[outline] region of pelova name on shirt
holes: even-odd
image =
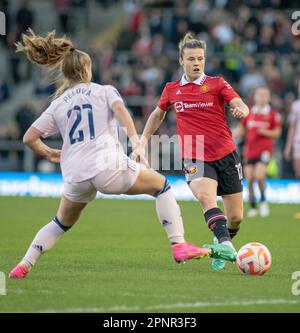
[[[81,87],[74,89],[67,93],[63,98],[64,102],[69,102],[72,98],[73,97],[79,94],[82,94],[86,96],[90,96],[91,92],[91,89],[88,89]]]

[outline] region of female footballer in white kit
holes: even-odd
[[[57,241],[78,219],[83,208],[95,198],[97,191],[110,194],[148,194],[156,197],[156,209],[159,220],[166,231],[173,250],[173,256],[176,262],[183,262],[188,259],[222,255],[207,248],[199,248],[184,240],[184,230],[180,211],[166,178],[155,171],[144,167],[127,157],[121,147],[117,137],[115,122],[116,117],[122,127],[127,129],[128,136],[131,141],[133,148],[139,143],[134,123],[117,90],[111,86],[92,83],[91,60],[88,54],[75,48],[72,42],[66,38],[55,38],[55,32],[48,33],[45,38],[36,35],[30,29],[28,34],[23,36],[23,43],[16,43],[17,50],[25,53],[30,61],[54,69],[59,67],[63,82],[56,92],[55,97],[48,109],[35,121],[25,134],[23,139],[24,143],[36,153],[54,163],[60,163],[64,182],[64,192],[56,216],[38,232],[21,262],[10,272],[10,278],[24,278],[42,254],[51,249]],[[62,151],[50,148],[39,139],[59,133],[63,137]]]

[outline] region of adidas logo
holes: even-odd
[[[180,95],[181,93],[181,91],[179,89],[176,93],[176,95]]]
[[[40,252],[41,254],[43,251],[43,247],[40,245],[33,245],[33,249],[34,248]]]
[[[171,224],[172,224],[172,223],[166,220],[163,220],[162,222],[163,226],[165,226]]]

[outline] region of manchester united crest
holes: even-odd
[[[201,86],[200,91],[203,93],[205,93],[209,91],[210,89],[208,85],[205,84]]]

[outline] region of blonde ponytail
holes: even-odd
[[[16,43],[16,51],[25,53],[30,61],[37,64],[47,66],[51,68],[56,68],[64,59],[70,52],[74,47],[71,41],[65,37],[59,38],[55,38],[55,31],[49,32],[46,37],[37,36],[32,29],[28,29],[28,34],[22,34],[23,45],[21,42]]]
[[[88,54],[75,48],[71,40],[64,36],[60,38],[55,38],[55,31],[49,32],[46,37],[42,37],[35,34],[32,29],[28,29],[28,34],[22,34],[22,42],[16,42],[16,52],[24,52],[29,60],[34,63],[45,66],[52,70],[53,70],[60,66],[61,76],[54,81],[57,81],[62,77],[62,82],[55,93],[54,98],[58,97],[60,95],[67,89],[81,82],[90,82],[87,78],[87,66],[91,66],[91,60]]]

